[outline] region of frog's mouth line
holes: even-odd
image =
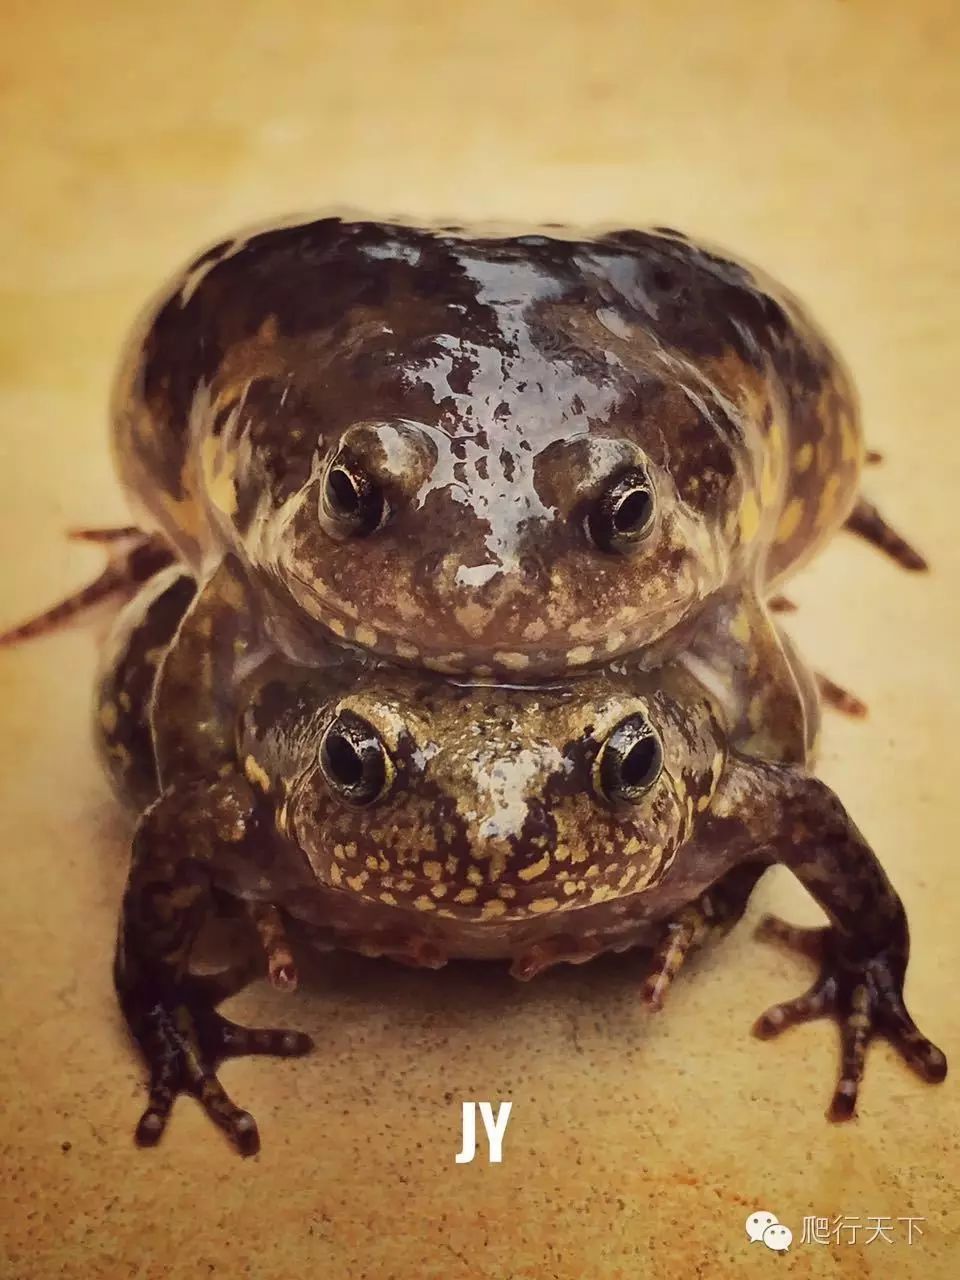
[[[520,646],[510,650],[492,650],[481,646],[475,660],[467,650],[449,651],[425,648],[376,626],[360,622],[331,607],[312,585],[297,575],[289,575],[289,588],[299,604],[330,632],[334,643],[355,645],[366,653],[372,653],[443,674],[462,674],[483,678],[500,674],[515,677],[528,670],[539,675],[609,662],[636,647],[630,631],[611,630],[601,642],[550,647]],[[649,616],[670,616],[677,607],[685,607],[684,616],[697,606],[698,600],[690,601],[684,593],[676,592],[657,603]],[[659,635],[645,636],[644,644],[655,643]],[[639,617],[632,623],[635,629],[646,617]]]

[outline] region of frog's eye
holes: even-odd
[[[388,506],[383,491],[350,455],[341,450],[331,461],[323,478],[321,500],[321,514],[343,535],[366,536],[382,526],[388,514]]]
[[[387,749],[376,729],[368,721],[348,710],[342,710],[325,730],[319,747],[319,766],[326,783],[337,797],[352,805],[367,806],[382,798],[389,790],[395,775],[395,767]]]
[[[586,518],[586,531],[591,541],[598,549],[609,552],[623,552],[641,540],[651,531],[655,513],[655,498],[650,480],[644,468],[633,467],[618,475],[593,504]]]
[[[594,787],[602,797],[610,801],[637,803],[658,779],[663,767],[663,749],[659,738],[643,714],[635,713],[621,721],[602,744],[594,765]]]

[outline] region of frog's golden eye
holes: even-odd
[[[349,710],[342,710],[325,730],[319,748],[319,766],[326,783],[337,797],[351,805],[362,807],[376,802],[388,792],[395,776],[395,767],[381,736],[369,722]]]
[[[617,724],[602,745],[594,763],[593,779],[595,788],[602,797],[612,802],[620,801],[630,803],[637,803],[655,783],[663,768],[663,750],[660,740],[645,716],[636,712]]]
[[[625,552],[645,538],[652,528],[655,514],[655,499],[652,484],[645,470],[639,467],[631,467],[614,478],[605,491],[596,499],[586,517],[586,529],[589,539],[598,549],[609,552]]]
[[[381,527],[387,518],[388,505],[382,489],[348,453],[341,451],[330,461],[323,479],[321,499],[321,513],[342,535],[365,536]]]

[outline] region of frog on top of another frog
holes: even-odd
[[[784,758],[802,759],[804,730],[792,673],[762,599],[851,515],[864,454],[854,394],[846,371],[796,300],[760,274],[668,230],[491,235],[326,217],[224,241],[194,261],[146,315],[122,366],[113,403],[118,468],[146,528],[157,529],[203,583],[167,662],[168,697],[192,685],[205,726],[217,722],[217,694],[198,684],[198,670],[217,669],[219,681],[265,646],[309,665],[330,638],[396,661],[452,674],[533,681],[633,652],[649,668],[686,649],[709,660],[718,634],[728,655],[725,679],[736,702],[749,685],[755,701],[749,746],[760,755],[783,751],[784,735],[772,744],[764,726],[792,713],[796,724]],[[920,563],[865,503],[857,505],[856,527],[913,568]],[[179,742],[178,764],[203,773],[206,747],[197,737]]]
[[[775,862],[788,866],[828,915],[827,927],[805,931],[769,921],[765,931],[819,958],[821,973],[806,995],[770,1009],[757,1024],[760,1034],[774,1034],[792,1023],[827,1015],[839,1022],[844,1056],[831,1110],[834,1119],[852,1116],[870,1037],[884,1033],[918,1072],[932,1082],[946,1075],[945,1056],[915,1027],[902,1000],[909,944],[904,908],[872,851],[831,791],[808,773],[806,765],[753,760],[732,746],[731,724],[720,700],[680,662],[649,673],[625,661],[530,687],[470,684],[333,650],[309,668],[273,656],[247,675],[236,689],[230,743],[215,781],[186,782],[168,804],[155,750],[168,715],[193,718],[192,702],[161,708],[153,695],[164,656],[193,597],[196,584],[175,567],[154,578],[120,616],[104,666],[98,696],[98,740],[117,790],[139,815],[117,946],[115,976],[121,1007],[150,1067],[150,1100],[137,1131],[141,1143],[158,1141],[177,1093],[192,1092],[243,1153],[257,1149],[257,1125],[226,1094],[214,1073],[221,1058],[248,1053],[301,1054],[311,1045],[299,1032],[245,1029],[216,1013],[215,1005],[249,979],[249,971],[212,977],[190,973],[191,949],[216,894],[245,902],[261,932],[275,984],[290,988],[297,971],[283,923],[290,916],[307,926],[313,941],[432,968],[458,957],[510,961],[513,975],[526,980],[551,965],[639,947],[655,953],[643,994],[655,1008],[689,952],[736,922],[762,872]],[[798,674],[814,733],[817,694]]]

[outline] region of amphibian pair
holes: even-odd
[[[579,963],[605,951],[644,947],[655,953],[644,994],[657,1007],[689,950],[735,924],[763,870],[777,861],[789,867],[829,916],[829,927],[800,931],[770,920],[766,930],[819,956],[820,976],[807,994],[766,1011],[757,1029],[771,1035],[794,1022],[830,1015],[841,1025],[843,1064],[830,1112],[836,1119],[852,1115],[868,1040],[879,1031],[928,1080],[943,1079],[946,1059],[913,1024],[902,1000],[909,939],[902,905],[871,850],[834,795],[801,766],[756,761],[731,748],[729,727],[717,699],[678,662],[649,673],[625,663],[534,687],[473,686],[334,653],[311,669],[268,660],[241,687],[232,748],[234,765],[211,784],[179,786],[158,801],[154,740],[162,728],[150,706],[159,660],[190,604],[195,584],[175,568],[158,576],[122,614],[100,690],[98,722],[102,749],[119,791],[141,813],[123,910],[115,974],[123,1010],[151,1068],[150,1099],[137,1131],[142,1143],[158,1140],[177,1092],[193,1092],[244,1154],[258,1148],[255,1121],[228,1098],[214,1072],[221,1058],[246,1053],[300,1054],[311,1046],[301,1033],[240,1028],[213,1010],[237,983],[188,975],[190,949],[216,891],[247,901],[266,941],[276,985],[291,986],[296,975],[279,912],[311,925],[319,942],[434,968],[455,957],[507,960],[523,980],[560,961]]]
[[[663,973],[702,931],[705,912],[733,920],[770,859],[791,864],[833,919],[820,1001],[847,1015],[844,1095],[852,1101],[872,1012],[901,1045],[914,1042],[899,1001],[907,939],[899,902],[834,798],[805,774],[817,708],[812,682],[768,615],[766,596],[846,520],[911,568],[923,564],[857,495],[863,448],[850,379],[797,302],[759,275],[672,232],[620,232],[576,241],[551,234],[487,238],[330,218],[225,242],[196,260],[147,315],[117,381],[114,439],[120,472],[152,537],[124,544],[101,589],[143,578],[174,553],[191,577],[146,587],[148,647],[123,623],[101,713],[111,752],[149,807],[139,822],[116,969],[123,1006],[154,1070],[154,1097],[140,1136],[156,1137],[175,1088],[195,1091],[246,1150],[256,1130],[218,1091],[211,1064],[232,1048],[302,1049],[302,1040],[228,1034],[209,1008],[210,987],[185,976],[191,941],[211,884],[262,901],[261,927],[279,948],[277,903],[332,930],[336,940],[427,964],[461,953],[510,956],[522,977],[553,961],[661,939]],[[914,1055],[932,1077],[943,1064],[925,1040]],[[510,795],[509,823],[483,807]],[[616,793],[620,773],[637,796]]]

